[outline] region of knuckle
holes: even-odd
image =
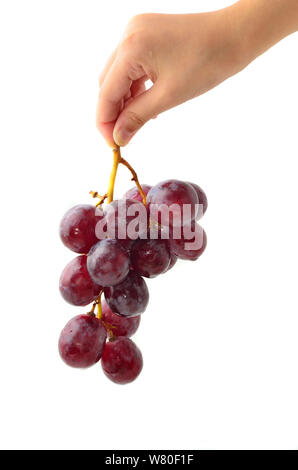
[[[136,50],[140,50],[149,45],[152,39],[150,36],[150,31],[152,31],[152,24],[156,15],[154,14],[146,13],[144,14],[139,14],[131,18],[128,24],[121,44],[122,50],[127,51]]]
[[[139,52],[143,50],[145,43],[146,33],[143,31],[137,30],[139,31],[131,31],[125,34],[121,44],[121,49],[124,54],[134,54]]]

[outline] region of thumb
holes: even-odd
[[[121,146],[125,146],[140,128],[149,120],[161,112],[162,104],[162,95],[161,84],[157,81],[151,88],[130,101],[120,114],[115,124],[113,132],[113,138],[117,145]]]

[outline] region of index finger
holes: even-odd
[[[100,131],[109,144],[114,145],[113,134],[114,125],[123,107],[124,99],[129,93],[133,81],[131,77],[131,65],[123,59],[116,57],[105,78],[99,93],[96,118],[97,126]],[[134,80],[142,77],[143,73],[140,69],[139,76],[134,72]]]

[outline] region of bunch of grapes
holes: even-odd
[[[126,192],[122,199],[103,204],[108,195],[101,197],[96,207],[92,205],[78,205],[70,209],[62,219],[60,227],[60,237],[65,246],[79,254],[64,269],[60,278],[60,291],[64,299],[72,305],[84,307],[91,304],[88,313],[77,315],[68,322],[62,331],[59,340],[59,352],[65,363],[72,367],[85,368],[92,366],[100,360],[105,375],[115,383],[125,384],[135,380],[142,370],[143,362],[141,351],[130,338],[139,327],[141,314],[146,310],[149,299],[149,292],[144,278],[153,278],[170,270],[176,263],[178,259],[197,260],[206,247],[206,234],[197,221],[207,210],[207,198],[202,189],[195,184],[176,180],[167,180],[152,187],[148,185],[140,185],[135,177],[137,186]],[[97,193],[92,193],[94,197],[99,197]],[[104,293],[105,300],[101,300]]]

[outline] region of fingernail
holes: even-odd
[[[115,141],[117,145],[122,146],[126,145],[132,137],[133,133],[130,132],[123,128],[120,128],[115,131],[113,136]]]

